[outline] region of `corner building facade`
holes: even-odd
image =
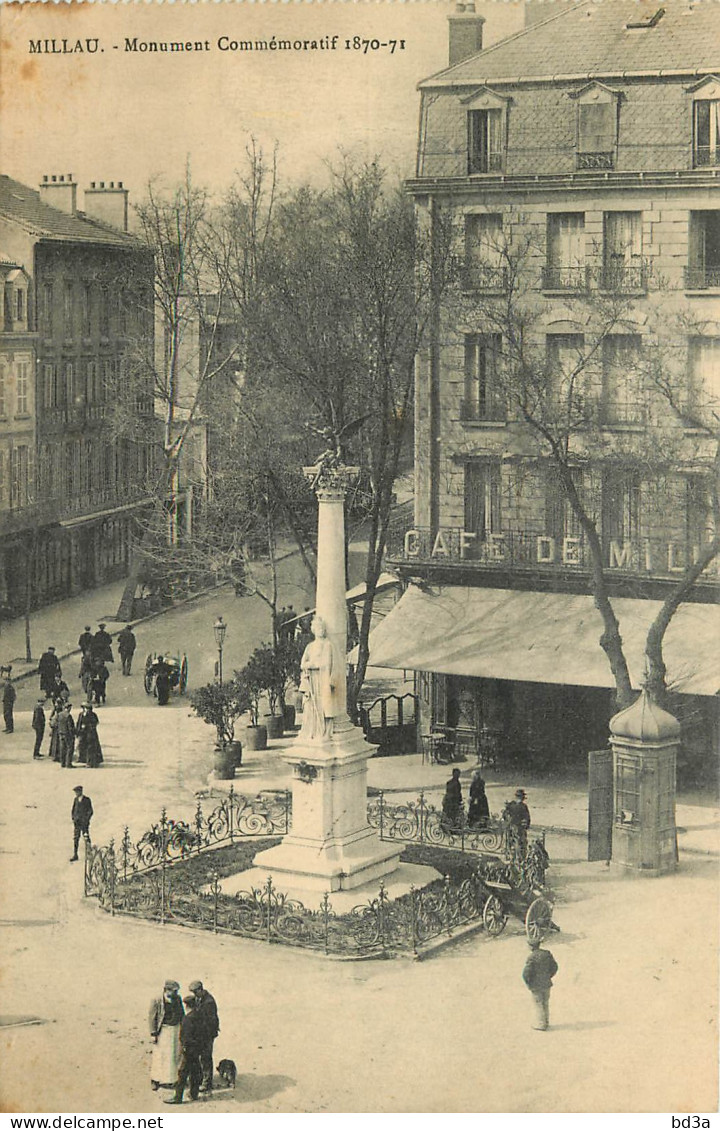
[[[414,527],[397,533],[388,555],[409,586],[384,634],[376,638],[370,662],[416,669],[425,731],[435,724],[467,728],[504,764],[542,768],[584,764],[589,750],[606,745],[614,701],[612,674],[599,642],[603,624],[593,604],[587,539],[560,488],[546,448],[534,438],[504,376],[510,332],[528,336],[540,383],[582,381],[573,403],[584,419],[567,430],[575,484],[599,531],[607,577],[634,686],[642,685],[645,633],[665,597],[715,534],[711,499],[715,439],[692,424],[694,409],[720,409],[720,8],[710,3],[614,2],[570,5],[484,51],[477,51],[483,19],[468,5],[450,17],[450,68],[422,83],[417,175],[408,185],[421,223],[449,252],[444,286],[416,372]],[[666,631],[665,652],[674,710],[683,723],[682,779],[699,781],[714,773],[718,743],[718,559],[705,570]],[[652,356],[676,372],[687,417],[677,413],[652,379]]]

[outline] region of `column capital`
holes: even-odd
[[[342,501],[348,490],[356,483],[361,469],[357,466],[350,466],[334,462],[322,456],[316,465],[303,468],[303,472],[320,501]]]

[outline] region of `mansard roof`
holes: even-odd
[[[518,84],[533,81],[559,81],[630,77],[701,76],[720,71],[720,2],[716,0],[665,0],[664,10],[660,0],[590,0],[572,4],[565,0],[545,0],[545,6],[551,14],[542,20],[420,83],[420,89],[488,84]],[[626,27],[638,23],[648,23],[643,27]],[[653,21],[659,11],[663,14]]]

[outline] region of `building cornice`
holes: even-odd
[[[444,194],[465,194],[469,191],[501,191],[536,192],[544,196],[551,192],[612,190],[638,190],[663,188],[674,189],[717,189],[720,185],[720,169],[698,169],[694,170],[645,172],[591,171],[538,174],[478,174],[450,177],[425,177],[408,179],[405,183],[406,190],[412,195],[425,195],[440,192]]]
[[[472,89],[482,86],[487,86],[493,89],[502,86],[552,85],[560,83],[624,81],[631,80],[656,80],[661,81],[666,79],[701,80],[713,74],[716,68],[703,68],[699,69],[668,69],[629,71],[605,71],[533,75],[495,76],[477,76],[452,79],[439,77],[427,79],[417,85],[417,89],[421,92],[428,90],[435,91],[454,91],[464,88]]]

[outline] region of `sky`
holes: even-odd
[[[413,175],[419,104],[417,82],[447,66],[447,17],[453,6],[445,0],[338,0],[320,3],[159,3],[31,3],[2,5],[1,29],[3,65],[0,81],[2,136],[0,170],[34,187],[44,174],[73,174],[81,188],[92,180],[122,180],[137,200],[148,179],[162,175],[169,184],[181,177],[188,157],[195,180],[220,194],[240,167],[248,137],[253,134],[267,152],[278,141],[281,178],[285,181],[317,180],[339,145],[364,157],[379,157],[403,176]],[[521,28],[524,18],[523,0],[477,0],[477,11],[485,17],[484,37],[486,46]],[[255,52],[220,50],[217,41],[268,40],[321,40],[338,35],[337,50]],[[165,54],[125,50],[126,39],[139,42],[189,41],[209,44],[210,50]],[[88,39],[100,41],[96,53],[30,53],[30,40],[54,41],[59,52],[65,39],[69,48]],[[355,51],[355,36],[398,46]]]

